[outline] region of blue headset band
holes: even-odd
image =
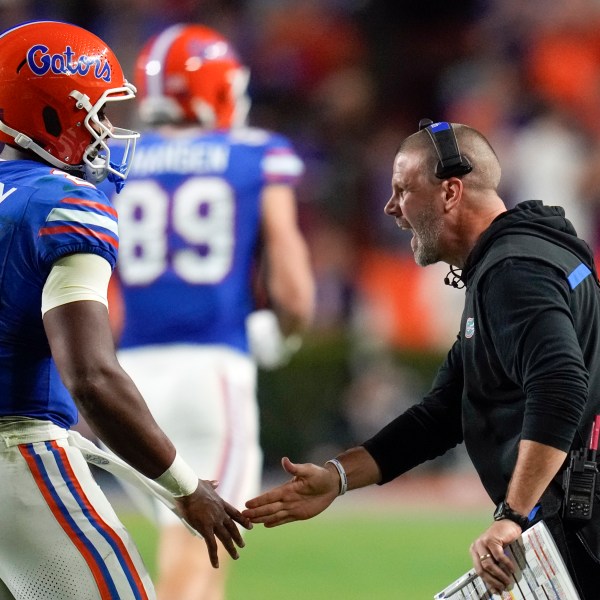
[[[435,172],[436,177],[440,179],[445,179],[449,177],[463,175],[472,171],[472,166],[468,158],[460,154],[455,134],[451,124],[447,122],[440,122],[434,123],[428,119],[422,119],[419,124],[419,129],[425,129],[433,142],[439,161],[437,164]]]

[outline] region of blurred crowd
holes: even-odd
[[[448,347],[457,332],[462,293],[443,287],[444,266],[419,269],[413,264],[408,235],[400,233],[382,209],[389,195],[392,160],[400,140],[416,130],[420,117],[466,123],[482,131],[494,145],[504,169],[500,193],[510,207],[521,200],[536,199],[563,206],[578,231],[596,252],[600,251],[600,37],[600,3],[596,0],[464,0],[460,2],[433,0],[181,0],[0,0],[0,16],[5,27],[33,18],[65,20],[82,25],[106,40],[118,54],[127,74],[133,74],[134,57],[145,40],[173,22],[203,22],[230,38],[251,70],[251,124],[283,132],[291,138],[307,167],[299,192],[301,224],[311,248],[318,285],[316,336],[344,330],[359,332],[358,356],[374,346],[434,350]],[[355,420],[375,429],[388,417],[389,390],[396,380],[408,381],[384,360],[365,371],[348,392],[348,414],[360,414],[356,398],[365,384],[379,390],[383,399],[376,409],[385,414],[372,425],[364,414]],[[130,124],[137,126],[135,113],[130,115]]]
[[[504,167],[502,194],[509,205],[532,197],[563,206],[581,234],[595,248],[600,247],[597,201],[600,197],[600,121],[597,116],[600,99],[600,4],[595,0],[541,0],[533,4],[509,0],[466,0],[455,4],[436,0],[388,2],[383,0],[86,0],[0,0],[0,12],[4,27],[32,18],[64,19],[85,26],[109,42],[119,55],[127,73],[132,73],[136,53],[147,38],[173,22],[203,22],[228,35],[251,70],[252,124],[281,131],[290,136],[308,166],[300,192],[302,225],[314,249],[315,265],[321,284],[317,327],[325,329],[348,324],[363,257],[372,249],[403,255],[409,253],[409,236],[399,235],[390,219],[381,210],[388,196],[391,163],[398,141],[414,130],[421,117],[468,123],[488,135]]]

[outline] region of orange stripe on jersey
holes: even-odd
[[[118,249],[118,241],[110,235],[104,234],[90,228],[79,226],[64,225],[62,226],[54,226],[42,227],[39,231],[39,236],[66,233],[78,233],[87,236],[91,236],[111,244],[114,248]]]
[[[136,567],[120,536],[104,521],[89,501],[84,491],[81,487],[72,469],[65,450],[55,441],[51,441],[50,443],[54,450],[59,453],[63,461],[63,465],[74,487],[77,491],[93,519],[100,525],[118,547],[129,569],[141,596],[144,600],[148,600],[147,594]]]
[[[71,541],[79,551],[90,569],[98,588],[102,600],[112,600],[113,597],[101,572],[94,558],[88,549],[64,517],[56,502],[50,493],[45,483],[39,468],[34,459],[27,451],[25,446],[21,445],[17,447],[27,463],[37,486],[54,516]]]
[[[117,218],[117,211],[113,208],[102,203],[89,200],[85,200],[76,198],[65,198],[61,200],[62,203],[73,204],[80,206],[84,206],[92,208],[109,214]]]

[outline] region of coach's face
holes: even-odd
[[[395,158],[392,177],[392,195],[384,209],[386,214],[395,218],[397,224],[401,229],[412,231],[413,235],[411,246],[416,263],[422,267],[442,260],[441,238],[444,230],[444,215],[440,192],[440,182],[434,181],[426,175],[426,168],[421,153],[413,151],[399,153]]]

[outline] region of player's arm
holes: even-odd
[[[269,299],[278,318],[282,333],[286,336],[303,332],[313,319],[315,287],[308,248],[297,222],[297,211],[295,194],[292,186],[281,184],[272,184],[265,187],[262,194],[262,234],[264,246],[265,274],[265,282]]]
[[[264,286],[271,309],[258,310],[249,315],[247,322],[248,338],[251,352],[258,365],[266,369],[277,368],[286,364],[301,345],[301,335],[313,319],[315,287],[307,245],[298,227],[295,194],[293,188],[286,184],[270,184],[263,189],[261,200],[262,251],[258,282],[260,287]]]
[[[112,450],[149,478],[159,477],[170,465],[175,457],[175,449],[154,421],[136,387],[121,367],[115,355],[106,302],[103,298],[103,287],[110,277],[110,264],[102,257],[89,254],[74,254],[59,260],[55,264],[44,289],[42,309],[44,325],[54,360],[64,383],[91,428]],[[69,272],[73,273],[76,283],[63,283]],[[102,282],[98,291],[96,282]]]
[[[146,476],[157,481],[174,494],[182,516],[204,536],[213,566],[218,567],[216,538],[220,539],[232,558],[238,558],[234,543],[243,548],[244,543],[234,521],[246,527],[251,525],[236,509],[223,501],[215,492],[210,482],[200,480],[177,456],[175,448],[156,423],[135,385],[119,364],[115,354],[107,307],[106,294],[111,269],[107,260],[92,254],[75,254],[56,261],[44,287],[42,302],[43,321],[52,354],[62,380],[94,433],[118,455]]]

